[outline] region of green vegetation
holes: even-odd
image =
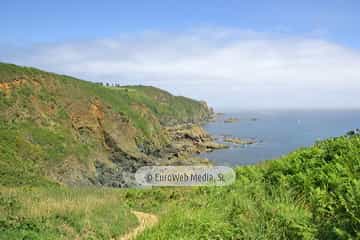
[[[147,105],[155,114],[160,120],[164,124],[173,124],[179,122],[196,122],[200,120],[205,119],[208,114],[208,110],[205,104],[201,102],[197,102],[193,100],[182,96],[174,97],[167,92],[154,87],[148,86],[126,86],[125,88],[133,92],[137,92],[146,97],[142,97],[143,100]]]
[[[80,183],[86,178],[81,175],[66,175],[71,169],[93,175],[95,159],[109,158],[103,132],[112,133],[123,138],[111,140],[124,152],[139,151],[138,145],[147,144],[155,148],[168,143],[162,132],[162,126],[167,123],[198,121],[209,115],[210,111],[203,103],[180,97],[175,97],[164,91],[151,87],[138,86],[106,87],[72,78],[8,64],[0,64],[0,239],[112,239],[120,236],[137,225],[137,220],[130,210],[136,210],[155,213],[160,217],[160,224],[143,232],[137,239],[360,239],[360,135],[355,132],[350,135],[319,142],[309,148],[300,149],[284,157],[257,165],[236,168],[237,179],[234,185],[223,187],[163,188],[145,189],[118,189],[79,187],[66,187],[61,184],[60,177],[67,178],[71,176]]]
[[[326,140],[318,143],[311,148],[301,149],[277,160],[268,161],[259,165],[236,168],[237,179],[235,184],[227,187],[174,188],[134,189],[121,190],[111,189],[69,189],[58,186],[34,188],[1,188],[1,235],[5,239],[12,235],[16,239],[23,239],[18,236],[38,236],[38,239],[50,239],[54,236],[60,239],[70,239],[77,234],[86,239],[85,234],[89,226],[84,223],[89,223],[94,239],[108,239],[112,236],[122,233],[129,227],[134,225],[135,221],[122,218],[131,209],[159,214],[160,222],[156,227],[147,230],[137,239],[358,239],[360,231],[360,157],[360,135],[355,135]],[[82,204],[96,204],[96,209]],[[113,211],[117,206],[120,215]],[[82,211],[88,211],[87,215]]]
[[[237,168],[237,180],[234,185],[226,187],[199,188],[188,191],[169,189],[156,190],[138,193],[141,197],[137,199],[151,199],[154,204],[159,206],[166,205],[167,210],[161,213],[160,223],[157,227],[147,231],[138,239],[360,239],[360,135],[349,137],[342,137],[321,142],[310,148],[298,150],[280,159],[266,162],[260,165]],[[152,196],[157,193],[156,201]]]
[[[0,83],[11,82],[15,79],[27,78],[30,76],[37,76],[41,75],[46,73],[35,68],[29,67],[20,67],[16,65],[3,63],[0,62],[1,75],[0,82]]]
[[[129,230],[137,225],[137,220],[126,205],[122,204],[123,200],[122,196],[117,190],[97,189],[86,188],[78,189],[71,189],[59,187],[45,188],[30,187],[22,188],[6,188],[0,187],[0,240],[17,239],[110,239],[121,236]]]
[[[0,63],[0,83],[10,83],[15,80],[25,79],[26,80],[35,80],[42,86],[38,94],[41,100],[60,104],[64,97],[68,97],[68,100],[73,99],[90,100],[92,96],[96,96],[105,103],[113,107],[116,112],[120,112],[127,116],[134,122],[135,126],[143,130],[146,134],[150,134],[148,128],[152,128],[155,123],[150,121],[139,114],[138,109],[133,109],[132,106],[137,105],[145,106],[149,112],[159,118],[162,123],[167,123],[171,121],[176,123],[187,122],[192,120],[197,121],[205,119],[209,114],[209,110],[203,103],[187,98],[174,96],[165,91],[149,86],[136,86],[108,87],[80,80],[72,77],[45,72],[34,68],[26,67],[21,67],[11,64]],[[26,85],[16,89],[12,94],[24,97],[28,97],[35,93],[33,86]],[[13,98],[13,101],[17,100]]]
[[[80,161],[85,162],[90,150],[91,146],[76,142],[68,130],[59,128],[55,129],[33,126],[30,122],[19,124],[0,124],[0,154],[1,158],[0,165],[0,181],[1,185],[10,186],[28,185],[35,186],[52,185],[55,183],[46,177],[48,170],[60,167],[65,157],[69,155],[74,155]]]
[[[153,151],[161,148],[169,143],[167,137],[162,130],[162,123],[170,123],[169,118],[174,123],[178,123],[203,120],[209,116],[211,112],[203,103],[182,97],[177,97],[157,88],[141,86],[125,87],[108,87],[62,75],[45,72],[34,68],[22,67],[10,64],[0,63],[0,131],[1,135],[0,144],[0,184],[8,186],[43,184],[47,184],[53,180],[54,176],[61,176],[64,172],[69,171],[94,174],[94,166],[96,159],[101,159],[106,162],[110,153],[104,142],[105,134],[112,133],[120,138],[113,140],[116,149],[120,149],[127,154],[135,155],[144,150]]]

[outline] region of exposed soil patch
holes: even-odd
[[[119,239],[122,240],[130,240],[134,239],[146,229],[152,227],[158,223],[158,218],[156,215],[142,212],[136,211],[132,211],[132,212],[137,218],[139,222],[139,225],[124,236]]]
[[[6,93],[8,92],[12,89],[20,86],[21,85],[25,83],[25,79],[16,79],[16,80],[9,82],[0,83],[0,90],[4,91]]]

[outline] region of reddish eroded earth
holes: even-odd
[[[17,87],[25,83],[25,79],[16,79],[16,80],[9,82],[0,83],[0,90],[5,91],[3,92],[7,93],[12,89]]]

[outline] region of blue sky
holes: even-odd
[[[69,1],[54,1],[40,0],[36,1],[2,0],[0,20],[2,27],[1,42],[25,45],[30,43],[43,42],[55,42],[71,40],[80,40],[118,36],[125,32],[140,32],[146,30],[169,31],[177,31],[197,27],[212,26],[247,29],[258,31],[276,31],[297,34],[307,34],[322,35],[331,40],[353,47],[359,47],[360,41],[360,32],[356,23],[360,23],[360,1],[354,0],[334,0],[272,1],[266,0],[262,1],[204,0],[192,1],[188,0],[178,1],[174,0],[160,1],[120,1],[116,0],[98,1],[85,0]]]
[[[360,107],[356,98],[360,88],[360,56],[359,52],[360,44],[360,1],[351,0],[315,1],[208,1],[188,1],[118,1],[114,0],[102,1],[11,1],[5,0],[0,3],[1,10],[0,19],[1,27],[0,50],[0,60],[8,62],[39,67],[47,70],[68,74],[94,81],[113,81],[128,84],[149,84],[164,88],[175,93],[208,100],[215,108],[238,107],[239,103],[245,108],[351,108]]]

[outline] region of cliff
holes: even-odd
[[[172,149],[174,139],[168,128],[183,124],[204,122],[211,117],[213,113],[206,103],[179,96],[174,96],[167,92],[154,87],[146,86],[124,86],[110,87],[77,79],[72,77],[50,73],[33,68],[16,66],[11,64],[0,63],[0,179],[2,185],[37,185],[59,183],[70,185],[104,185],[116,187],[128,186],[131,173],[138,167],[143,165],[164,163],[164,157],[170,161],[174,161],[175,154],[169,155],[168,149]]]

